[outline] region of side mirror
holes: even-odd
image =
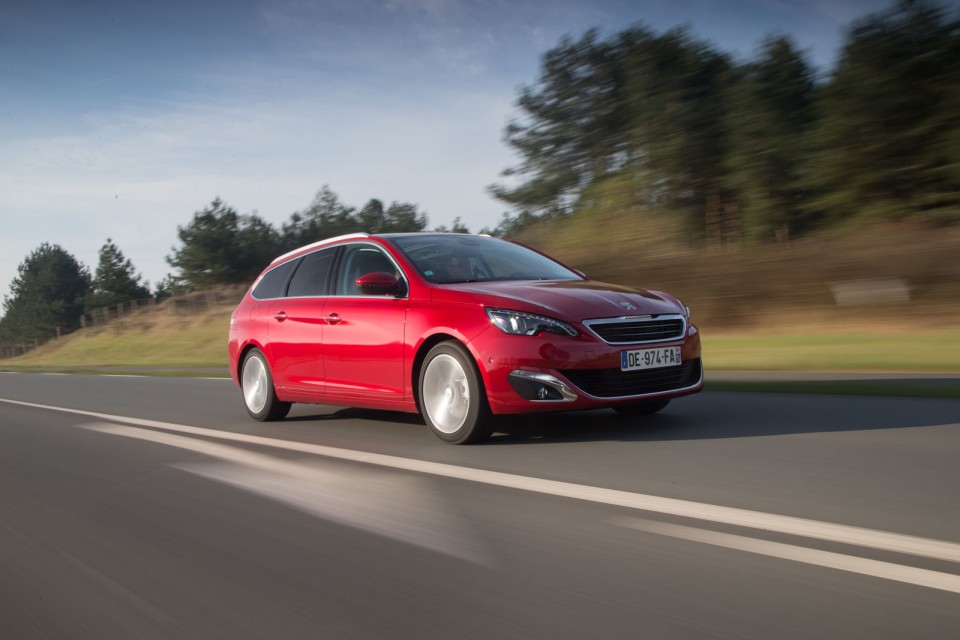
[[[400,290],[400,281],[395,275],[384,272],[373,272],[364,275],[356,279],[355,284],[363,294],[370,295],[382,295],[397,294]]]

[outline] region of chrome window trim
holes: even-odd
[[[624,316],[613,318],[585,319],[581,323],[589,330],[592,335],[606,344],[615,345],[629,345],[663,343],[678,341],[685,339],[688,329],[688,322],[684,314],[651,314]],[[594,325],[612,324],[647,320],[651,321],[668,320],[675,320],[680,319],[682,328],[679,334],[674,337],[647,340],[623,342],[619,341],[615,342],[609,342],[592,329]]]
[[[407,292],[404,296],[396,296],[389,294],[385,294],[377,296],[371,295],[337,295],[333,294],[321,295],[293,296],[284,296],[268,298],[260,298],[253,295],[253,291],[260,282],[268,273],[289,263],[291,261],[277,261],[259,276],[250,287],[250,297],[259,302],[282,300],[294,300],[324,298],[333,298],[344,299],[348,298],[359,299],[382,298],[409,299],[410,291],[410,281],[405,272],[394,257],[379,243],[368,241],[350,242],[328,246],[318,246],[314,249],[296,257],[295,259],[303,259],[320,251],[330,249],[345,248],[350,246],[363,245],[374,247],[387,257],[401,275]],[[323,241],[293,251],[285,255],[290,256],[306,248],[316,245],[325,245],[334,240],[341,240],[353,238],[360,239],[369,237],[369,234],[349,234]],[[339,262],[336,266],[339,275]],[[337,283],[333,283],[335,289]]]

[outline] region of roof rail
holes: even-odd
[[[331,242],[355,238],[368,238],[371,234],[364,232],[357,232],[333,237],[325,239],[306,245],[297,248],[274,259],[271,264],[279,262],[289,257],[302,251],[322,246]]]

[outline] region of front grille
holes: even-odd
[[[701,379],[701,360],[697,358],[686,362],[679,366],[656,369],[625,372],[615,369],[595,369],[561,370],[559,372],[582,391],[594,397],[609,398],[634,396],[683,389],[693,386]]]
[[[672,315],[639,319],[615,319],[587,320],[583,323],[600,338],[610,344],[634,344],[652,342],[659,342],[678,339],[684,337],[685,325],[683,317]]]

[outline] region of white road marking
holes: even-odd
[[[19,375],[24,375],[25,373],[31,375],[71,375],[66,373],[46,372],[25,372],[13,370],[2,370],[0,374]]]
[[[299,470],[282,474],[264,472],[226,464],[175,465],[184,470],[282,503],[311,515],[481,565],[493,566],[492,557],[457,516],[453,506],[445,503],[441,494],[423,477],[400,477],[394,473],[369,469],[364,472],[345,475],[319,469]]]
[[[4,399],[0,398],[0,402],[35,408],[51,410],[150,428],[305,453],[343,460],[509,488],[555,496],[769,531],[960,563],[960,544],[956,543],[826,522],[604,488],[394,456],[283,440],[169,423]]]
[[[404,476],[374,469],[348,476],[299,461],[286,460],[228,445],[135,427],[103,423],[81,425],[89,430],[148,441],[189,450],[222,460],[226,463],[181,463],[174,467],[281,502],[309,514],[480,564],[492,564],[490,556],[455,516],[455,512],[422,477]]]
[[[951,574],[831,552],[726,533],[634,518],[621,518],[616,523],[632,529],[767,556],[819,566],[956,593],[960,593],[960,576]]]

